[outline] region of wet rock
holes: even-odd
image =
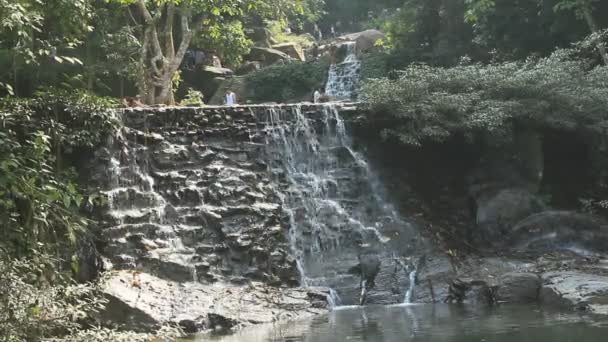
[[[525,189],[512,188],[501,190],[494,194],[487,194],[482,196],[477,199],[477,210],[476,219],[479,231],[483,238],[494,243],[500,244],[503,240],[503,236],[512,236],[511,228],[519,221],[533,214],[544,210],[545,206],[539,198]]]
[[[242,286],[227,283],[217,284],[204,284],[191,282],[182,284],[158,278],[148,274],[121,271],[112,273],[104,285],[104,291],[110,300],[109,304],[101,315],[104,321],[122,324],[124,328],[140,331],[150,331],[157,327],[168,324],[181,324],[190,331],[220,327],[226,329],[240,327],[260,323],[270,323],[288,318],[304,318],[325,312],[325,308],[318,307],[317,298],[309,297],[310,290],[298,289],[283,289],[268,287],[260,283],[252,282]],[[290,306],[282,305],[282,303],[290,302]]]
[[[465,278],[457,278],[452,281],[449,288],[449,294],[445,302],[456,303],[465,303],[477,305],[492,305],[495,301],[493,287],[483,280],[477,280]]]
[[[543,282],[540,294],[542,304],[587,311],[600,314],[608,314],[608,277],[604,276],[570,271],[558,272],[550,272],[542,275]]]
[[[231,329],[239,323],[234,320],[215,313],[209,313],[207,318],[208,326],[212,329],[216,331],[226,331]]]
[[[495,295],[497,302],[501,303],[532,303],[538,301],[539,293],[541,285],[541,279],[537,274],[531,273],[519,273],[515,272],[505,274],[500,277]]]
[[[558,249],[575,251],[585,254],[585,250],[589,250],[597,252],[608,252],[608,226],[606,226],[604,221],[592,216],[573,212],[561,211],[546,211],[528,217],[517,224],[512,230],[512,234],[509,241],[510,245],[537,253],[542,253]]]
[[[185,315],[181,317],[177,317],[176,320],[180,328],[187,334],[194,334],[203,330],[204,326],[204,321],[200,318],[193,319],[192,317],[186,316]]]

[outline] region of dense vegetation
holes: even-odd
[[[309,45],[320,32],[323,37],[374,27],[388,34],[380,48],[363,57],[362,77],[367,80],[362,91],[372,113],[370,117],[386,138],[412,147],[459,137],[476,144],[489,135],[506,142],[514,125],[551,128],[584,138],[593,149],[598,186],[608,180],[604,175],[608,97],[606,41],[608,2],[596,0],[233,0],[0,0],[0,97],[0,172],[0,341],[32,341],[57,338],[73,341],[144,341],[152,337],[94,327],[92,315],[104,305],[96,285],[79,276],[82,245],[91,244],[87,211],[100,200],[96,189],[81,181],[73,161],[88,157],[116,128],[117,123],[109,108],[119,101],[99,96],[139,96],[147,104],[173,104],[186,50],[214,51],[229,66],[237,68],[254,43],[251,32],[260,27],[267,28],[278,42],[293,41]],[[311,90],[324,84],[328,64],[322,60],[274,65],[244,77],[255,101],[283,101],[309,98]],[[200,105],[201,94],[194,88],[182,103]],[[161,338],[174,336],[177,332],[169,328],[161,333]],[[288,26],[294,34],[285,32]]]
[[[463,135],[473,140],[476,135],[490,133],[508,138],[515,123],[574,131],[586,134],[604,134],[602,128],[608,120],[608,87],[606,82],[608,67],[593,65],[592,61],[580,57],[576,50],[558,50],[549,57],[494,64],[474,64],[460,65],[448,68],[416,64],[398,72],[396,77],[368,80],[363,89],[365,99],[371,107],[377,120],[386,122],[385,135],[396,138],[405,144],[420,145],[430,141],[445,141],[456,135]]]
[[[299,99],[303,101],[310,101],[311,99],[313,90],[323,88],[326,81],[326,76],[329,65],[324,60],[304,63],[290,63],[272,66],[259,72],[253,73],[246,76],[246,87],[252,91],[251,98],[257,102],[269,102],[273,101],[282,102],[287,102],[294,99]]]

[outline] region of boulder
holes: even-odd
[[[219,67],[211,66],[204,66],[203,68],[202,66],[202,71],[210,76],[215,77],[225,77],[233,75],[234,73],[231,69]]]
[[[280,61],[284,61],[290,59],[289,55],[281,51],[275,49],[269,48],[257,47],[253,47],[250,52],[246,59],[246,60],[251,61],[256,61],[260,62],[264,65],[268,66],[276,63]]]
[[[244,63],[236,70],[236,75],[245,75],[256,71],[261,69],[261,63],[257,61],[248,61]]]
[[[588,215],[574,212],[564,211],[547,211],[532,215],[516,224],[511,233],[509,244],[520,248],[524,248],[541,253],[558,249],[567,250],[583,253],[594,252],[608,252],[608,229],[603,221],[598,218]]]
[[[369,50],[374,47],[377,41],[386,37],[381,31],[375,30],[368,30],[360,32],[354,33],[339,37],[339,40],[346,41],[352,41],[356,42],[358,52],[364,52]]]
[[[525,189],[512,188],[508,189],[504,189],[494,193],[481,196],[476,200],[477,204],[476,220],[479,230],[480,235],[486,240],[494,242],[502,242],[505,236],[511,236],[511,227],[521,220],[531,215],[539,212],[545,209],[545,206],[539,198]]]
[[[537,274],[531,273],[512,272],[502,275],[499,279],[495,295],[496,301],[504,303],[521,303],[523,304],[536,302],[539,296],[539,292],[541,285],[541,279]]]
[[[289,43],[285,43],[274,45],[273,44],[272,48],[280,51],[286,54],[290,57],[296,60],[302,61],[302,62],[306,61],[306,59],[303,48],[300,44],[293,42],[287,42]]]
[[[247,32],[247,37],[254,42],[256,46],[266,47],[270,47],[274,41],[271,31],[264,27],[256,27]]]
[[[546,305],[555,306],[587,311],[599,314],[608,314],[608,277],[599,275],[588,274],[577,272],[558,272],[545,273],[542,277],[543,284],[540,293],[541,302]]]
[[[123,271],[111,272],[104,286],[104,291],[110,302],[98,318],[104,323],[117,323],[126,329],[138,331],[151,331],[166,324],[178,324],[191,333],[207,329],[229,329],[253,324],[270,323],[281,320],[311,317],[328,311],[324,306],[319,306],[316,298],[310,297],[310,289],[283,289],[270,287],[258,282],[249,282],[244,285],[225,284],[179,283],[159,278],[146,273]]]

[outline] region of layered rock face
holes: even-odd
[[[266,131],[269,116],[267,107],[253,107],[213,108],[132,109],[121,113],[124,125],[122,132],[103,154],[108,165],[100,165],[99,175],[108,185],[108,206],[102,235],[106,243],[103,253],[114,272],[107,291],[113,301],[131,308],[136,319],[119,319],[141,329],[155,325],[175,321],[193,329],[213,328],[212,315],[221,314],[231,325],[273,321],[280,316],[287,317],[317,313],[325,307],[325,292],[314,290],[287,290],[300,284],[296,258],[288,242],[289,223],[282,210],[281,196],[275,183],[276,171],[269,167]],[[301,109],[310,116],[318,115],[319,107],[310,106]],[[252,297],[249,304],[242,304],[245,293]]]

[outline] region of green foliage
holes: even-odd
[[[215,50],[219,55],[223,57],[223,62],[228,65],[239,65],[242,61],[242,56],[248,53],[251,46],[253,46],[253,42],[246,38],[242,22],[235,20],[223,22],[221,25],[214,26],[209,28],[207,33],[203,35],[198,35],[193,42],[193,46],[199,48],[206,50]]]
[[[181,102],[181,105],[186,106],[199,107],[204,105],[204,96],[202,92],[189,88],[185,97]]]
[[[364,80],[376,78],[387,77],[390,71],[389,62],[391,57],[388,51],[382,50],[364,54],[361,58],[361,78],[364,82]]]
[[[374,113],[373,119],[382,122],[384,135],[409,145],[420,145],[428,141],[444,141],[455,135],[463,135],[472,139],[479,134],[509,137],[513,123],[522,123],[603,136],[603,128],[608,122],[608,86],[605,81],[608,76],[608,67],[590,68],[592,62],[578,57],[578,51],[560,50],[549,57],[537,60],[488,65],[462,65],[450,68],[431,67],[424,65],[413,65],[401,72],[395,80],[386,78],[368,81],[363,87],[362,93]]]
[[[0,321],[1,341],[13,342],[30,341],[85,341],[89,342],[124,341],[144,342],[149,341],[173,341],[183,334],[179,329],[167,327],[163,328],[156,334],[141,334],[125,332],[96,327],[90,328],[91,316],[103,309],[107,301],[102,295],[98,286],[90,284],[75,284],[66,279],[52,279],[52,283],[48,282],[49,271],[45,266],[57,263],[42,254],[30,259],[0,260]]]
[[[38,341],[45,338],[67,333],[72,330],[80,328],[80,322],[90,314],[102,308],[104,303],[100,296],[95,295],[96,288],[90,285],[65,284],[55,279],[54,285],[45,284],[45,277],[48,270],[45,266],[54,262],[43,256],[37,256],[35,259],[0,260],[0,314],[0,331],[2,331],[1,341]]]
[[[328,64],[322,61],[317,61],[313,62],[295,62],[272,66],[252,73],[245,76],[247,88],[251,90],[252,94],[252,100],[259,102],[286,102],[304,99],[309,100],[315,89],[323,87],[327,76]]]
[[[325,0],[325,15],[320,19],[321,25],[325,31],[329,31],[330,27],[334,26],[338,33],[345,33],[358,31],[368,26],[368,22],[376,17],[381,15],[387,11],[392,11],[403,5],[403,0],[378,0],[374,1],[364,0]]]
[[[39,251],[45,251],[51,253],[75,242],[77,232],[86,226],[86,221],[81,218],[78,211],[85,197],[75,180],[75,173],[63,164],[63,154],[88,150],[100,144],[103,140],[114,128],[116,123],[108,108],[109,102],[82,92],[50,91],[38,94],[34,99],[4,99],[0,105],[0,219],[3,223],[0,241],[0,251],[8,255],[23,257]]]
[[[315,43],[311,36],[307,35],[303,35],[289,34],[285,33],[286,23],[281,21],[272,21],[268,24],[268,28],[271,34],[273,39],[280,43],[284,43],[293,42],[298,44],[304,48],[310,47]]]

